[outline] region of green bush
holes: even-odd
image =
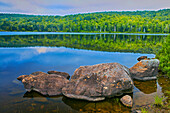
[[[169,77],[170,77],[170,35],[168,35],[166,39],[164,44],[163,45],[161,50],[156,54],[156,58],[158,58],[160,60],[159,69],[165,74]]]

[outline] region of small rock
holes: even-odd
[[[131,96],[127,95],[124,96],[120,99],[123,104],[128,107],[132,107],[132,103],[133,104]]]
[[[143,113],[139,110],[134,110],[136,109],[132,110],[132,113]]]
[[[33,75],[34,75],[34,76],[42,74],[46,74],[46,73],[39,71],[38,72],[34,72],[30,74]]]
[[[136,113],[143,113],[139,110],[136,110]]]
[[[147,56],[142,56],[140,57],[136,60],[140,61],[144,59],[147,59]]]
[[[70,75],[69,74],[65,72],[53,71],[49,71],[46,73],[51,74],[56,74],[64,77],[68,79],[70,78]]]

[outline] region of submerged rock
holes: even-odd
[[[49,71],[46,73],[51,74],[56,74],[64,77],[68,79],[70,78],[70,75],[69,74],[65,72],[53,71]]]
[[[124,104],[124,105],[128,107],[132,107],[133,102],[131,101],[133,101],[131,97],[132,96],[126,95],[124,96],[119,100]]]
[[[134,86],[141,91],[146,94],[148,94],[153,93],[157,91],[157,84],[156,80],[142,81],[137,80],[133,80]],[[146,86],[148,87],[143,87]]]
[[[49,74],[42,72],[37,72],[33,73],[29,75],[23,75],[18,77],[17,79],[21,81],[23,82],[21,83],[23,83],[26,90],[29,91],[33,90],[38,92],[44,95],[53,96],[58,95],[62,95],[62,89],[66,84],[69,80],[68,81],[65,77],[55,74]]]
[[[9,93],[10,95],[14,95],[21,94],[25,92],[26,91],[18,89]]]
[[[141,91],[137,88],[134,86],[133,101],[133,106],[132,110],[135,110],[140,109],[144,107],[146,107],[146,108],[153,104],[155,101],[155,97],[157,96],[162,97],[163,95],[162,90],[162,86],[161,88],[157,82],[157,88],[156,92],[151,93],[149,94],[145,94],[145,93]],[[153,113],[155,113],[154,111]]]
[[[103,101],[97,102],[90,102],[82,100],[72,99],[65,97],[63,97],[62,100],[65,104],[69,106],[73,109],[77,111],[80,111],[84,113],[130,113],[131,109],[130,107],[126,107],[121,104],[119,100],[121,99],[119,98],[110,98]]]
[[[97,101],[104,100],[106,96],[107,97],[119,96],[123,94],[124,93],[131,93],[133,89],[133,83],[130,77],[129,69],[126,67],[118,63],[104,63],[106,64],[101,64],[90,66],[82,66],[75,70],[74,74],[71,79],[67,84],[62,90],[62,92],[66,97],[78,99],[82,99],[90,101]]]
[[[159,60],[157,59],[144,59],[142,60],[141,60],[136,64],[132,67],[130,69],[131,76],[133,79],[142,80],[150,80],[158,78],[156,76],[158,73]]]

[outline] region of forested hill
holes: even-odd
[[[34,15],[14,14],[0,14],[0,31],[38,31],[43,32],[41,31],[50,32],[113,32],[111,33],[116,32],[145,33],[170,33],[170,9],[162,9],[164,10],[154,11],[134,11],[112,12],[100,12],[94,13],[78,14],[74,15],[58,16],[46,16]]]

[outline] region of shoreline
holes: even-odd
[[[127,35],[161,35],[166,36],[170,35],[170,34],[166,34],[156,33],[119,33],[121,32],[113,33],[107,33],[101,32],[103,33],[91,32],[39,32],[25,31],[0,31],[0,36],[11,35],[42,35],[55,34],[53,35],[58,34],[64,34],[79,35],[83,34],[87,35],[91,35],[104,34],[112,34]]]

